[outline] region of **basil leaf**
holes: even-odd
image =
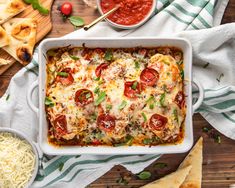
[[[161,169],[167,167],[167,164],[165,163],[156,163],[154,166],[154,167],[161,168]]]
[[[77,60],[79,60],[79,57],[71,55],[70,54],[70,58],[76,61]]]
[[[57,76],[58,75],[62,77],[68,77],[68,73],[66,72],[57,72]]]
[[[84,25],[84,21],[81,17],[77,16],[72,16],[68,18],[70,21],[72,25],[79,27]]]
[[[137,175],[138,178],[142,180],[146,180],[150,178],[151,177],[151,173],[148,171],[144,171]]]
[[[112,109],[112,105],[108,104],[106,106],[106,110],[111,110]]]
[[[111,51],[112,50],[106,50],[104,58],[105,60],[110,61],[113,59],[113,55]]]
[[[119,105],[118,109],[121,110],[127,105],[127,103],[124,99],[121,104],[122,105]]]
[[[131,88],[134,90],[136,90],[138,82],[136,81],[132,84]]]
[[[42,14],[47,15],[49,12],[49,10],[41,5],[38,0],[24,0],[24,2],[28,4],[32,4],[33,9],[37,10]]]
[[[45,105],[50,106],[48,107],[53,107],[54,105],[53,101],[48,97],[46,97],[45,100]]]
[[[105,100],[106,94],[106,93],[102,91],[102,92],[99,93],[98,97],[95,101],[95,106],[97,106],[102,102]]]
[[[146,113],[141,112],[143,113],[141,113],[144,119],[144,122],[147,122],[147,118],[145,114]]]
[[[162,95],[161,93],[160,100],[160,105],[163,107],[165,107],[165,93],[163,93]]]

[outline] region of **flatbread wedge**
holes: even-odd
[[[9,0],[4,3],[0,3],[0,24],[1,24],[7,21],[8,20],[21,12],[26,8],[26,4],[21,0]]]
[[[7,33],[10,38],[10,42],[8,46],[2,48],[6,51],[13,57],[18,61],[24,65],[26,65],[31,61],[34,47],[36,40],[36,33],[37,25],[36,20],[35,20],[31,18],[14,18],[3,24],[3,26]]]
[[[197,142],[193,148],[181,164],[180,163],[179,169],[185,168],[186,166],[191,165],[192,167],[192,168],[189,173],[182,185],[181,184],[180,188],[201,188],[202,172],[202,166],[203,158],[202,154],[203,146],[203,138],[201,137]]]
[[[191,166],[187,166],[187,167],[180,169],[164,177],[153,182],[142,187],[140,188],[179,188],[181,184],[182,184],[186,177],[189,173],[190,169],[192,168]]]
[[[9,37],[8,37],[6,32],[0,25],[0,47],[1,47],[5,46],[9,44]]]

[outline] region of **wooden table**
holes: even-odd
[[[235,141],[227,138],[221,135],[221,144],[215,143],[213,139],[208,136],[207,134],[202,132],[202,127],[211,127],[199,114],[195,114],[193,118],[194,122],[194,137],[196,141],[202,135],[204,138],[204,146],[203,177],[203,188],[222,188],[229,187],[230,184],[235,184]],[[137,177],[129,172],[121,166],[117,166],[104,175],[89,186],[91,188],[113,188],[124,187],[131,188],[138,187],[159,178],[176,170],[178,166],[187,154],[176,154],[172,155],[164,155],[156,162],[164,162],[168,166],[162,169],[157,167],[153,164],[146,169],[152,173],[152,176],[150,180],[138,180]],[[52,14],[53,29],[48,35],[47,37],[59,37],[71,32],[74,31],[74,27],[67,22],[63,22],[62,19],[57,10],[58,5],[66,0],[55,0],[53,7]],[[84,18],[87,24],[89,23],[97,17],[99,13],[93,9],[88,7],[80,0],[71,0],[74,6],[74,15],[78,15]],[[11,77],[22,67],[19,63],[15,63],[10,69],[0,76],[0,96],[2,96],[7,88]],[[235,0],[230,0],[230,1],[223,17],[223,23],[235,22]],[[128,185],[122,185],[116,182],[121,176],[123,176],[129,181]]]

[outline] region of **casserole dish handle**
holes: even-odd
[[[35,80],[29,88],[27,92],[27,102],[30,108],[37,114],[38,114],[39,110],[33,103],[32,96],[32,94],[36,87],[38,87],[38,80],[36,80],[36,82]]]
[[[199,91],[199,95],[197,100],[195,104],[193,104],[193,113],[195,113],[195,111],[199,108],[202,103],[204,99],[204,89],[200,82],[194,77],[193,80],[193,82],[197,87]]]

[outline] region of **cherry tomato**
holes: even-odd
[[[100,129],[103,130],[107,132],[111,132],[115,127],[115,117],[112,116],[108,114],[102,114],[98,116],[97,120],[97,124]]]
[[[140,77],[141,83],[143,83],[145,85],[150,86],[154,86],[158,80],[159,78],[159,73],[155,70],[151,68],[145,68],[141,73]]]
[[[125,82],[124,89],[124,95],[127,97],[132,98],[136,98],[138,94],[142,93],[141,92],[141,85],[136,81],[127,81],[129,82]]]
[[[64,69],[60,72],[64,72],[68,74],[63,76],[61,75],[57,75],[56,80],[57,81],[61,83],[61,84],[66,86],[71,85],[74,81],[74,79],[71,73],[72,72],[71,68],[66,68]]]
[[[169,120],[165,117],[161,115],[157,114],[153,114],[150,119],[149,121],[149,125],[152,130],[162,131],[160,130],[164,129],[165,126],[168,121]]]
[[[102,143],[98,140],[96,139],[92,141],[92,145],[100,145]]]
[[[76,91],[75,95],[75,99],[76,105],[80,106],[84,106],[94,101],[93,94],[90,90],[86,89],[81,89],[77,91]]]
[[[72,4],[68,2],[64,2],[61,6],[60,9],[61,13],[66,16],[69,16],[72,12]]]
[[[175,97],[175,101],[174,99],[175,103],[180,107],[178,108],[182,108],[184,106],[185,102],[185,97],[183,92],[181,91],[179,91]]]
[[[53,126],[55,130],[55,137],[58,139],[60,139],[63,135],[67,134],[68,130],[67,132],[67,125],[66,116],[64,115],[57,115],[57,116],[53,123]]]
[[[99,77],[101,76],[101,72],[105,69],[107,69],[109,64],[105,63],[103,63],[98,66],[97,67],[95,71],[96,76]]]

